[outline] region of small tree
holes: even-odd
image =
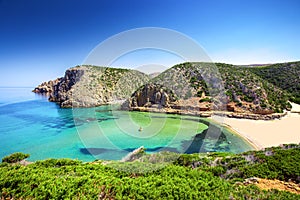
[[[18,153],[14,153],[3,158],[2,161],[2,162],[11,163],[15,163],[25,159],[29,157],[31,155],[22,153],[20,152],[16,152]]]

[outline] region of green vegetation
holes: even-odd
[[[111,98],[112,94],[120,99],[124,98],[128,98],[136,89],[145,83],[149,80],[149,76],[136,70],[133,70],[118,68],[100,67],[94,66],[84,66],[88,68],[88,80],[86,84],[89,91],[94,91],[98,94],[102,94],[103,97]]]
[[[29,157],[30,156],[29,154],[25,154],[20,152],[17,152],[12,154],[8,156],[7,156],[2,159],[2,162],[11,163],[15,163],[25,159]]]
[[[289,93],[290,95],[290,100],[296,103],[300,103],[300,62],[291,62],[289,63],[283,63],[275,64],[263,67],[258,67],[250,68],[249,70],[264,79],[285,91]]]
[[[212,102],[212,99],[208,97],[204,98],[199,100],[200,104],[202,102]]]
[[[88,107],[101,105],[116,100],[127,99],[136,91],[149,83],[160,85],[167,90],[173,91],[174,99],[188,99],[192,97],[199,97],[201,102],[212,102],[216,105],[214,109],[223,109],[227,106],[217,106],[221,103],[231,103],[237,107],[231,107],[231,111],[244,112],[262,114],[281,113],[292,108],[289,101],[293,102],[300,103],[300,62],[283,63],[261,66],[238,66],[221,63],[187,62],[186,63],[178,64],[151,79],[150,76],[135,70],[116,68],[100,67],[89,65],[77,66],[73,69],[79,70],[76,73],[72,70],[67,73],[70,77],[64,78],[58,83],[63,87],[57,87],[61,92],[56,91],[52,96],[51,101],[59,101],[62,107],[70,107],[70,103],[74,102],[77,107]],[[72,86],[74,93],[69,92]],[[75,81],[73,76],[77,77]],[[72,99],[75,95],[76,99]]]
[[[183,155],[167,152],[163,152],[156,154],[146,155],[133,162],[101,161],[96,161],[92,163],[83,163],[77,160],[61,159],[50,159],[33,163],[26,166],[4,163],[0,164],[0,198],[5,199],[11,198],[16,199],[299,199],[299,195],[277,190],[263,191],[253,185],[236,184],[236,182],[253,176],[272,179],[289,180],[300,183],[300,171],[298,164],[300,160],[300,150],[298,145],[286,145],[282,147],[265,149],[264,151],[252,151],[241,154],[219,153],[214,153]],[[175,157],[179,158],[174,163],[166,163]]]
[[[199,156],[198,154],[185,155],[181,155],[177,161],[177,164],[187,166],[194,166],[197,162],[202,164],[197,168],[207,169],[212,172],[216,175],[220,176],[228,180],[242,180],[251,177],[256,177],[272,179],[278,179],[284,181],[293,181],[300,184],[300,171],[298,164],[300,161],[300,146],[295,144],[291,144],[280,147],[276,147],[268,148],[262,151],[251,151],[236,155],[231,155],[227,153],[217,153],[203,154]]]
[[[241,107],[246,103],[253,103],[253,107],[249,107],[248,110],[255,112],[265,110],[272,112],[283,112],[284,109],[290,109],[290,105],[288,102],[289,96],[286,92],[281,90],[279,87],[275,86],[271,83],[251,71],[255,67],[251,68],[236,66],[220,63],[216,63],[216,67],[217,66],[224,82],[225,93],[231,101],[237,102]]]
[[[199,102],[211,102],[216,100],[224,93],[227,99],[222,102],[235,102],[236,106],[245,111],[249,111],[255,113],[267,114],[276,112],[281,113],[285,110],[290,110],[291,106],[289,100],[296,102],[300,99],[300,63],[277,64],[265,67],[253,67],[237,66],[221,63],[181,63],[167,70],[150,81],[154,83],[159,83],[172,90],[179,98],[186,99],[193,96],[203,98]]]

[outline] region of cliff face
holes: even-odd
[[[171,104],[175,102],[177,97],[176,96],[172,91],[161,85],[151,83],[153,84],[147,84],[143,86],[134,92],[131,97],[129,101],[130,107],[151,107],[155,106],[170,107],[170,103]]]
[[[59,82],[53,86],[53,92],[50,94],[49,101],[55,102],[59,103],[61,107],[72,107],[73,103],[75,104],[75,102],[73,98],[73,86],[80,81],[81,77],[85,74],[85,69],[76,68],[72,68],[67,70],[66,69],[65,76],[61,78]]]
[[[48,88],[47,90],[49,94],[49,101],[60,103],[60,106],[65,108],[72,107],[93,107],[129,98],[132,93],[139,87],[144,84],[149,80],[148,76],[140,72],[133,70],[100,67],[94,66],[79,66],[66,70],[65,76],[61,78],[54,84],[50,81],[42,86],[42,88]],[[46,93],[44,90],[34,89],[33,92]]]

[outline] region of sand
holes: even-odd
[[[260,149],[273,146],[278,146],[281,144],[297,143],[296,144],[300,143],[300,105],[292,103],[292,110],[288,112],[288,114],[284,118],[269,121],[259,120],[240,119],[232,118],[225,118],[223,122],[224,124],[232,129],[236,132],[241,136],[250,142],[256,149]]]

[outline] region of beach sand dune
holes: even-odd
[[[224,118],[224,124],[228,126],[235,131],[240,135],[245,138],[251,143],[258,149],[274,146],[277,146],[281,144],[298,143],[300,142],[300,105],[292,103],[292,109],[284,118],[269,121],[259,120],[240,119],[232,118]]]

